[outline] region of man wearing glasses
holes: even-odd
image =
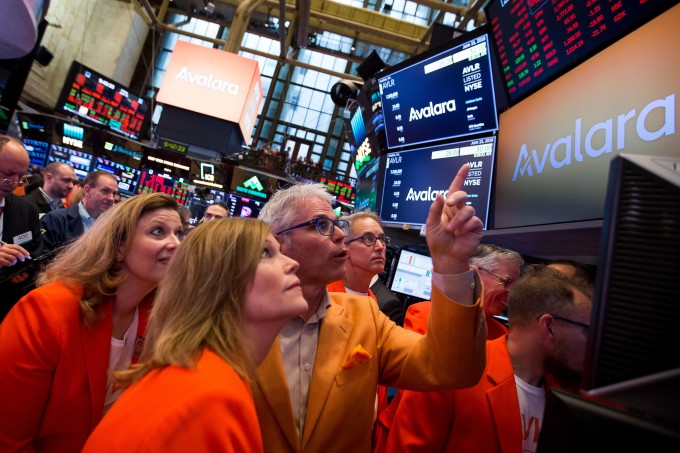
[[[328,285],[328,292],[342,292],[359,296],[370,296],[378,305],[379,309],[398,325],[403,324],[404,312],[402,302],[395,296],[381,299],[370,289],[378,280],[378,274],[384,271],[386,258],[386,249],[390,242],[390,238],[384,234],[379,215],[369,211],[363,211],[341,218],[350,223],[350,235],[344,240],[348,250],[348,257],[345,263],[346,274],[344,280],[339,280]],[[388,400],[387,389],[383,386],[379,386],[376,401],[374,423],[381,412],[387,408]],[[391,293],[385,288],[389,297]]]
[[[28,154],[23,145],[20,141],[5,135],[0,135],[0,296],[0,321],[20,298],[33,288],[32,272],[21,272],[22,268],[30,263],[30,258],[40,255],[42,251],[42,242],[37,209],[21,197],[17,196],[12,193],[18,186],[25,183],[25,177],[30,161]]]
[[[487,340],[495,339],[508,333],[507,326],[494,317],[502,315],[508,302],[508,293],[512,285],[520,276],[523,259],[519,253],[493,244],[480,244],[475,251],[474,256],[469,260],[470,265],[478,271],[484,287],[484,310],[487,326]],[[420,333],[425,333],[427,329],[427,323],[431,306],[431,301],[415,303],[408,308],[405,320],[405,327]]]
[[[358,295],[368,295],[376,300],[381,311],[399,325],[403,325],[404,312],[402,303],[396,296],[380,298],[372,289],[378,281],[378,275],[385,270],[387,244],[390,245],[390,238],[384,234],[380,217],[375,213],[368,211],[353,214],[342,218],[350,223],[350,234],[345,240],[348,253],[348,257],[345,263],[346,274],[344,280],[331,283],[328,287],[329,292],[345,292]],[[387,297],[391,294],[387,289]]]
[[[479,276],[483,283],[484,300],[483,307],[487,328],[487,340],[491,340],[508,334],[508,327],[494,317],[502,315],[508,302],[508,293],[513,284],[520,276],[523,259],[519,253],[493,244],[480,244],[476,249],[474,255],[469,262],[471,266],[479,272]],[[422,334],[427,331],[429,314],[433,303],[429,301],[414,303],[408,307],[404,321],[404,327]],[[393,429],[393,421],[404,392],[400,390],[396,394],[386,410],[382,410],[377,425],[377,440],[378,446],[376,453],[382,451],[390,430]]]
[[[493,453],[498,452],[535,452],[542,424],[546,390],[552,386],[571,391],[577,391],[584,362],[592,303],[592,286],[582,280],[568,278],[556,270],[543,266],[531,266],[523,277],[511,287],[508,304],[509,334],[487,342],[487,368],[478,384],[470,388],[432,392],[405,391],[394,418],[385,451],[414,451],[409,447],[417,445],[423,451],[453,452],[462,451]]]
[[[347,247],[344,242],[349,233],[349,223],[338,219],[331,207],[332,198],[320,184],[298,185],[276,192],[260,213],[260,219],[268,222],[280,243],[282,252],[300,263],[298,274],[309,311],[285,326],[257,371],[254,386],[255,401],[266,451],[276,452],[370,451],[375,397],[378,385],[423,390],[466,387],[476,383],[484,366],[484,343],[486,331],[475,271],[469,269],[468,261],[479,242],[482,232],[482,222],[467,203],[467,195],[462,188],[470,167],[466,164],[461,168],[450,186],[446,200],[441,195],[433,202],[427,221],[427,239],[433,258],[433,313],[428,336],[423,336],[397,326],[374,305],[366,303],[365,296],[327,292],[325,285],[344,278]]]

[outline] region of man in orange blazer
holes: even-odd
[[[347,294],[327,292],[326,285],[344,277],[344,264],[347,254],[344,240],[349,231],[347,222],[338,219],[333,211],[330,196],[321,185],[297,185],[275,193],[260,214],[260,219],[269,222],[281,245],[282,252],[299,262],[298,276],[302,284],[303,294],[310,307],[308,313],[286,325],[258,370],[254,388],[255,400],[266,452],[370,452],[375,397],[378,385],[423,390],[464,387],[474,385],[484,367],[486,330],[475,272],[468,267],[468,260],[481,239],[482,223],[467,202],[467,194],[461,190],[470,166],[463,165],[451,185],[446,200],[439,195],[433,203],[427,221],[427,239],[433,260],[433,303],[428,335],[424,336],[398,327],[373,304],[366,303],[366,298]]]
[[[508,302],[508,291],[512,285],[520,276],[523,259],[519,253],[493,244],[480,244],[475,251],[474,255],[468,263],[479,271],[484,288],[484,309],[487,326],[487,339],[491,340],[507,334],[508,328],[494,317],[502,314]],[[404,328],[425,334],[431,306],[430,301],[413,304],[408,308],[404,324]]]
[[[508,331],[507,327],[493,316],[502,314],[508,302],[508,292],[513,282],[519,278],[523,259],[519,253],[491,244],[481,244],[476,248],[474,256],[469,260],[470,264],[478,270],[483,284],[484,302],[483,307],[486,319],[487,329],[487,341],[506,335]],[[387,408],[381,411],[376,427],[376,445],[373,453],[381,453],[385,451],[385,444],[404,391],[399,390],[395,395]],[[408,307],[404,322],[404,328],[423,334],[427,331],[427,325],[432,305],[431,301],[426,301],[413,304]]]
[[[570,280],[555,270],[542,268],[521,278],[510,292],[509,309],[510,327],[509,334],[487,342],[487,365],[481,380],[472,388],[431,392],[404,391],[387,440],[385,451],[392,452],[520,453],[536,451],[545,402],[546,380],[563,388],[573,389],[578,383],[585,355],[588,323],[592,305],[592,288],[582,282]]]
[[[92,329],[84,326],[79,305],[80,293],[60,284],[44,286],[33,291],[16,305],[0,326],[0,363],[14,362],[13,367],[0,367],[0,451],[23,451],[31,446],[40,451],[79,451],[90,433],[102,418],[107,387],[108,354],[100,353],[110,349],[112,333],[112,303],[100,304],[98,309],[101,319]],[[152,297],[147,297],[139,306],[139,332],[145,332]],[[12,385],[12,392],[2,391],[10,387],[4,381],[14,382],[21,379],[25,384],[19,390]],[[135,354],[140,353],[144,338],[138,336]],[[31,352],[26,355],[17,355],[16,350]],[[26,338],[29,344],[16,344]],[[25,374],[21,370],[32,370]],[[44,370],[40,374],[34,370]]]

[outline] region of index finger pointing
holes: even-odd
[[[461,166],[451,184],[448,193],[453,193],[462,190],[466,179],[470,169],[470,165],[466,163]]]

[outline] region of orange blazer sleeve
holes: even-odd
[[[161,451],[193,452],[230,452],[259,453],[263,451],[260,429],[250,388],[224,360],[206,348],[195,368],[168,366],[151,372],[127,389],[98,425],[88,440],[83,451],[95,453],[103,451],[114,453]]]

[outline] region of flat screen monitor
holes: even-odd
[[[66,163],[73,167],[77,176],[84,179],[90,171],[92,164],[93,156],[87,153],[62,146],[53,144],[51,146],[50,153],[48,157],[48,164],[52,162],[61,162]]]
[[[250,198],[257,201],[266,202],[275,191],[282,185],[288,184],[287,182],[263,173],[245,169],[240,167],[235,167],[231,181],[231,188],[230,192]]]
[[[537,453],[554,453],[632,451],[647,451],[666,452],[677,451],[680,440],[680,429],[677,424],[668,423],[664,420],[656,419],[652,414],[633,410],[595,398],[590,398],[573,393],[552,389],[547,394],[543,422],[537,446]],[[677,381],[669,394],[655,402],[668,406],[668,398],[677,404]]]
[[[141,129],[147,112],[148,103],[142,97],[130,92],[128,88],[79,63],[74,61],[68,74],[57,105],[57,111],[72,113],[94,123],[102,125],[113,131],[134,139],[139,138]]]
[[[401,249],[397,263],[391,281],[390,289],[395,292],[420,299],[426,300],[430,300],[432,287],[432,268],[433,266],[431,257],[423,254],[410,251],[405,249]]]
[[[461,36],[449,43],[393,67],[378,76],[388,150],[392,150],[406,146],[422,144],[470,135],[487,133],[498,129],[497,112],[491,63],[490,40],[485,28],[481,28]]]
[[[191,184],[202,190],[206,189],[224,194],[229,188],[234,167],[230,165],[217,162],[202,161],[191,159]],[[224,196],[221,197],[224,201]]]
[[[185,205],[187,201],[189,184],[185,179],[171,176],[171,175],[160,173],[152,169],[146,169],[141,172],[137,193],[153,193],[158,192],[165,193],[174,197],[180,204]]]
[[[50,149],[50,144],[46,142],[37,140],[29,139],[23,139],[24,146],[29,154],[30,162],[30,166],[45,167],[46,165],[47,159]]]
[[[345,127],[350,148],[350,152],[355,154],[354,164],[356,172],[360,173],[364,167],[371,159],[379,157],[385,145],[385,125],[378,83],[374,77],[364,82],[354,101],[347,102]]]
[[[363,167],[357,178],[356,195],[354,202],[354,212],[368,210],[377,212],[378,202],[380,198],[379,193],[383,176],[380,171],[380,158],[374,158],[369,161],[367,165]]]
[[[676,3],[674,0],[627,0],[605,1],[600,0],[580,1],[569,0],[555,1],[491,0],[484,10],[489,22],[508,94],[509,101],[513,104],[557,77]]]
[[[259,201],[231,193],[228,193],[228,199],[229,213],[231,217],[246,217],[257,218],[261,209],[264,207],[264,202]]]
[[[110,134],[103,134],[100,140],[104,143],[99,148],[97,154],[109,160],[117,162],[136,169],[140,169],[145,152],[144,148],[140,143],[121,138]]]
[[[471,205],[475,208],[476,214],[486,225],[488,217],[490,193],[494,164],[495,146],[496,140],[494,136],[464,141],[387,154],[386,158],[380,215],[386,225],[408,225],[421,226],[425,224],[430,207],[438,193],[445,196],[451,183],[459,168],[466,163],[470,163],[471,169],[462,189],[467,192]]]
[[[144,155],[141,165],[144,168],[152,169],[156,172],[165,174],[188,181],[190,180],[192,160],[188,158],[171,152],[156,149],[151,152]]]
[[[680,305],[678,301],[677,282],[680,272],[680,157],[642,156],[623,153],[612,160],[601,237],[590,332],[584,369],[583,388],[590,389],[602,387],[680,367],[680,356],[677,352],[677,331],[680,324]]]
[[[128,166],[102,157],[98,157],[95,159],[94,170],[106,171],[115,175],[115,176],[118,181],[118,189],[122,194],[133,195],[137,193],[137,188],[141,172],[140,170]]]

